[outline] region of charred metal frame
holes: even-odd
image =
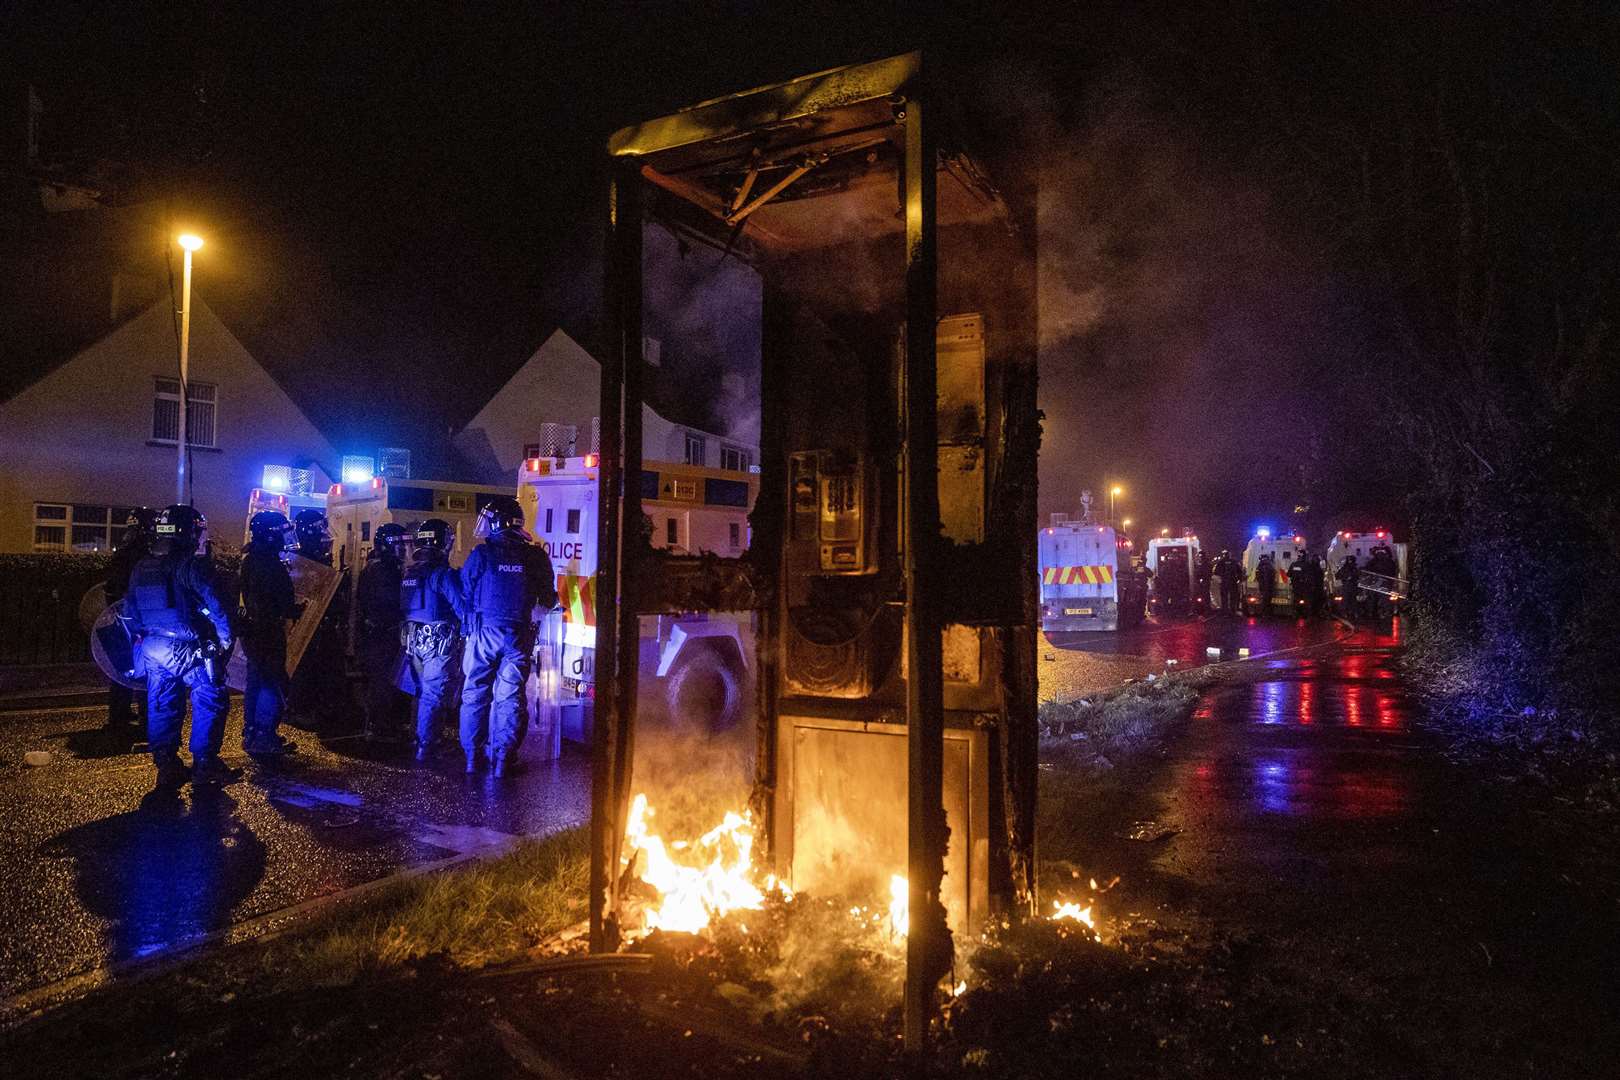
[[[904,1031],[908,1048],[922,1048],[935,1010],[939,981],[949,972],[953,948],[941,892],[949,836],[942,787],[945,699],[941,636],[950,621],[992,626],[1006,713],[989,752],[1000,778],[990,797],[1004,821],[1004,835],[991,843],[1002,864],[993,874],[1006,911],[1033,904],[1035,764],[1034,713],[1034,466],[1039,427],[1035,418],[1033,349],[1007,381],[1004,473],[1024,470],[1023,480],[996,480],[1011,520],[998,539],[1017,548],[1013,557],[992,554],[993,544],[954,545],[942,535],[936,341],[939,301],[938,186],[940,143],[936,97],[916,53],[836,70],[714,101],[619,131],[608,141],[614,167],[609,207],[605,306],[607,351],[601,383],[600,490],[596,683],[598,707],[592,747],[590,927],[593,950],[618,945],[618,866],[629,798],[635,727],[639,614],[663,610],[696,610],[744,601],[761,612],[758,647],[759,720],[755,812],[764,825],[765,848],[773,851],[780,669],[782,662],[783,521],[786,517],[785,380],[778,343],[791,332],[778,295],[767,287],[763,307],[761,483],[753,545],[745,559],[705,561],[701,584],[689,560],[654,557],[641,534],[639,474],[642,460],[642,238],[644,184],[673,195],[711,221],[735,230],[725,245],[780,247],[785,243],[754,214],[829,159],[806,145],[780,180],[754,194],[762,163],[756,146],[736,193],[720,197],[690,178],[655,169],[651,155],[698,144],[739,145],[744,134],[772,130],[856,103],[884,103],[904,136],[899,171],[905,270],[901,496],[906,668],[904,706],[907,742],[907,862],[910,896]],[[987,577],[1017,599],[973,607],[949,587],[976,559]],[[886,141],[859,130],[843,130],[832,155]],[[1004,290],[1032,289],[1033,280],[1022,277]]]

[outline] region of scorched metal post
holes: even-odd
[[[620,694],[617,667],[620,588],[620,506],[618,495],[622,486],[623,458],[621,417],[627,336],[633,322],[638,348],[640,337],[640,211],[638,181],[629,168],[619,168],[609,189],[605,277],[606,356],[601,375],[599,413],[598,554],[596,585],[595,711],[592,733],[590,936],[593,951],[607,951],[617,946],[616,912],[610,911],[609,889],[617,874],[618,847],[624,826],[616,814],[613,793],[618,743]],[[633,312],[627,310],[630,293],[637,294]],[[632,266],[627,236],[634,233]]]
[[[943,703],[941,635],[936,577],[941,540],[938,475],[936,328],[937,323],[936,144],[921,101],[914,94],[904,102],[905,152],[902,173],[906,261],[905,440],[905,618],[907,642],[906,714],[909,760],[908,793],[908,847],[909,925],[904,1003],[904,1039],[909,1052],[924,1051],[941,976],[948,970],[951,946],[940,895],[945,853],[945,816],[943,806]]]

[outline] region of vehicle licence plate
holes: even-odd
[[[1093,614],[1093,609],[1088,606],[1083,608],[1065,608],[1065,616],[1088,616]]]
[[[566,676],[561,677],[561,683],[564,689],[576,695],[581,694],[583,685],[582,680]]]

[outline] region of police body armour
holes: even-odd
[[[401,604],[404,619],[410,622],[431,623],[455,621],[455,612],[446,598],[438,589],[433,588],[435,576],[443,572],[445,564],[436,562],[415,562],[407,570],[401,582]]]
[[[528,545],[491,542],[483,544],[485,564],[476,584],[473,605],[475,612],[488,619],[515,623],[526,622],[536,601],[529,589],[527,569],[531,551]]]

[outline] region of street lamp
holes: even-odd
[[[1170,537],[1170,529],[1166,527],[1167,528],[1161,528],[1160,533],[1161,537]]]
[[[183,264],[179,368],[180,379],[178,413],[177,466],[176,504],[188,503],[186,496],[187,473],[187,439],[189,332],[193,253],[203,246],[203,238],[191,233],[182,233],[176,240],[184,251]]]
[[[1110,519],[1114,519],[1116,514],[1116,499],[1124,494],[1124,490],[1122,486],[1117,484],[1110,487],[1109,493],[1110,499]]]
[[[1127,529],[1131,527],[1133,523],[1132,519],[1126,517],[1121,523],[1122,527]]]

